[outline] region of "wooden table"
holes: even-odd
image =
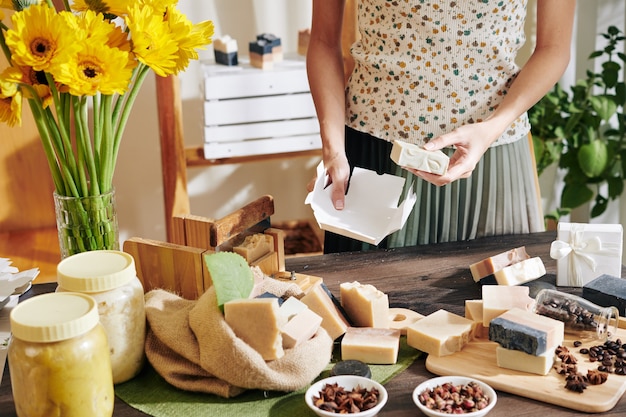
[[[468,266],[472,263],[514,247],[525,246],[530,256],[541,256],[548,272],[540,281],[555,283],[556,262],[549,257],[550,244],[556,237],[554,231],[536,234],[477,239],[473,241],[423,246],[382,251],[289,258],[287,264],[288,270],[322,277],[330,290],[338,296],[340,282],[356,281],[373,284],[380,290],[388,294],[391,307],[405,307],[426,315],[440,308],[462,315],[464,315],[464,300],[481,298],[480,286],[473,281]],[[379,416],[420,416],[419,412],[411,400],[411,392],[418,383],[433,376],[425,367],[425,358],[422,357],[406,370],[386,384],[390,399]],[[548,415],[552,417],[579,415],[589,415],[499,391],[498,402],[489,417],[534,416]],[[15,417],[8,372],[7,368],[0,389],[0,416]],[[114,417],[145,416],[116,398]],[[607,416],[626,416],[626,399],[622,398],[612,410],[600,415]],[[33,286],[30,295],[53,290],[53,284],[42,284]],[[579,293],[581,289],[567,288],[558,288],[564,291]]]

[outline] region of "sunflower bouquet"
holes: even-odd
[[[177,8],[177,0],[73,0],[58,0],[56,5],[50,0],[0,0],[0,45],[9,64],[0,74],[0,121],[12,126],[21,125],[23,103],[27,103],[34,117],[55,185],[55,203],[58,211],[56,196],[81,199],[106,195],[113,192],[113,178],[118,151],[133,104],[148,73],[152,70],[158,77],[176,74],[187,68],[190,61],[198,58],[197,50],[210,44],[214,29],[212,21],[193,24]],[[114,228],[117,236],[117,225],[101,224],[93,227],[87,223],[90,207],[95,204],[97,213],[101,213],[103,201],[81,203],[63,216],[75,218],[82,230],[68,230],[69,235],[82,235],[70,244],[72,252],[112,247],[107,242],[112,237],[96,229]]]

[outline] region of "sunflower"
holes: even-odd
[[[129,52],[95,42],[89,42],[75,56],[71,61],[59,66],[59,70],[54,78],[68,87],[70,94],[77,96],[87,95],[92,96],[99,92],[105,95],[124,94],[128,88],[136,61],[129,59]]]
[[[40,5],[34,5],[12,16],[13,28],[6,32],[6,43],[11,52],[13,62],[18,65],[31,66],[37,71],[45,71],[56,62],[68,61],[79,47],[76,41],[75,36],[63,14],[68,12],[57,13],[54,9],[45,4]]]
[[[128,38],[128,34],[124,32],[120,26],[116,25],[109,20],[102,14],[88,9],[87,11],[78,15],[70,15],[79,32],[83,34],[85,39],[89,39],[89,42],[100,42],[106,44],[111,47],[118,48],[127,51],[131,50],[130,42]]]
[[[133,52],[139,61],[150,67],[158,76],[166,76],[177,72],[176,61],[177,57],[178,45],[171,33],[169,26],[157,12],[150,6],[140,6],[136,4],[129,8],[129,12],[125,19],[127,25],[132,35]]]
[[[206,45],[210,44],[210,40],[214,32],[214,24],[210,21],[206,21],[196,25],[192,24],[185,15],[175,8],[169,8],[164,18],[168,23],[173,39],[177,42],[179,50],[177,51],[176,64],[176,73],[184,69],[189,65],[189,61],[198,59],[197,49],[205,49]]]

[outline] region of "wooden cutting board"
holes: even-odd
[[[426,360],[426,368],[431,372],[440,376],[451,375],[457,375],[477,378],[487,383],[498,390],[584,412],[596,413],[608,411],[614,407],[626,390],[626,376],[610,374],[606,382],[600,385],[589,385],[583,393],[578,393],[565,389],[565,377],[559,374],[553,369],[545,376],[521,372],[498,367],[496,361],[496,351],[497,343],[482,339],[476,339],[464,347],[462,351],[449,356],[439,357],[429,355]],[[564,344],[577,357],[579,372],[586,374],[588,369],[596,369],[598,364],[589,362],[588,355],[579,354],[578,349],[600,344],[596,342],[585,343],[577,348],[573,347],[573,340],[566,337]],[[626,330],[619,329],[616,336],[626,343]]]

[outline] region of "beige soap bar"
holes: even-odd
[[[282,327],[282,336],[283,348],[287,349],[295,347],[308,340],[318,331],[322,321],[322,317],[312,311],[307,307],[290,318],[288,322]]]
[[[436,356],[444,356],[452,354],[461,350],[470,341],[473,336],[475,325],[473,321],[442,309],[423,318],[407,328],[407,341],[408,345],[423,352]]]
[[[513,308],[520,308],[526,310],[531,310],[534,301],[529,295],[529,287],[525,286],[484,285],[482,288],[483,310],[483,326],[488,327],[491,320],[496,317]]]
[[[496,271],[494,274],[496,280],[499,285],[517,285],[525,283],[541,277],[541,276],[545,275],[546,271],[544,264],[540,257],[534,257],[513,264]]]
[[[226,322],[237,336],[253,348],[267,361],[281,358],[284,354],[281,329],[286,323],[284,316],[280,314],[277,298],[256,298],[254,299],[241,299],[229,301],[224,304],[224,316]]]
[[[496,272],[506,267],[530,258],[525,249],[524,246],[512,249],[482,260],[470,265],[470,271],[475,282],[479,281],[483,278]]]
[[[249,264],[256,261],[262,257],[274,251],[274,240],[273,235],[257,233],[245,237],[244,241],[239,245],[233,247],[233,252],[237,253],[246,259]]]
[[[355,327],[360,327],[389,328],[389,304],[387,294],[380,291],[370,284],[363,284],[356,281],[348,283],[342,283],[340,286],[340,299],[341,305]]]
[[[496,358],[498,366],[504,368],[523,372],[541,375],[547,375],[551,369],[554,363],[555,349],[549,350],[538,356],[531,355],[521,351],[508,349],[498,346],[496,349]]]
[[[400,330],[402,335],[406,335],[406,328],[424,317],[423,315],[412,310],[405,308],[389,308],[389,329],[396,329]]]
[[[393,143],[391,154],[391,159],[398,165],[402,167],[407,167],[427,172],[441,175],[447,172],[449,162],[449,158],[445,153],[440,150],[432,151],[428,151],[414,144],[396,140]]]
[[[465,318],[469,319],[476,323],[476,326],[474,336],[477,338],[488,339],[489,334],[489,328],[483,325],[483,300],[479,299],[474,300],[465,300]]]
[[[331,299],[321,286],[321,282],[316,282],[300,300],[310,308],[315,313],[322,317],[322,321],[321,325],[328,333],[333,340],[336,339],[345,333],[348,326],[348,324],[346,320],[336,307]]]
[[[400,330],[363,327],[349,327],[342,339],[341,344],[341,354],[342,360],[358,360],[365,363],[372,364],[395,364],[397,360],[399,348]]]

